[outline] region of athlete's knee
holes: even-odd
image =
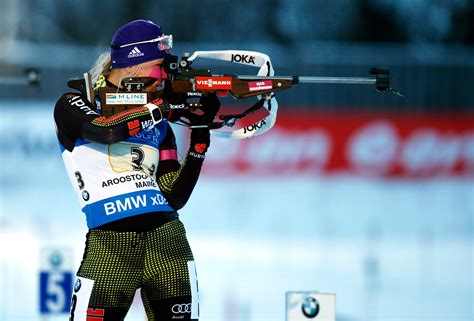
[[[178,297],[156,300],[149,300],[148,304],[150,305],[148,311],[152,310],[152,315],[148,315],[149,320],[155,320],[174,321],[178,320],[182,321],[199,320],[199,307],[198,303],[193,301],[191,296],[182,296]]]
[[[100,297],[99,293],[97,293],[97,289],[94,286],[95,281],[87,278],[77,277],[74,287],[73,295],[71,300],[70,321],[88,321],[92,320],[97,321],[119,321],[124,319],[128,311],[133,299],[129,300],[123,300],[127,302],[121,302],[120,306],[113,306],[117,304],[108,304],[103,300],[102,304],[97,302],[97,298],[91,300],[91,297]]]

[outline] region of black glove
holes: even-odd
[[[182,94],[178,93],[172,93],[163,98],[169,103],[169,112],[164,113],[163,116],[174,123],[182,118],[188,119],[187,123],[191,128],[196,127],[208,127],[213,123],[214,119],[220,108],[220,101],[215,93],[210,93],[200,98],[199,103],[191,103],[187,102],[186,93]]]
[[[171,104],[180,104],[187,103],[188,98],[189,98],[186,92],[182,93],[175,93],[170,91],[166,91],[161,97],[162,98],[166,101]]]
[[[190,147],[190,154],[195,157],[204,159],[204,155],[207,151],[210,145],[210,132],[208,128],[195,128],[191,130]]]
[[[181,118],[186,116],[186,108],[188,108],[187,104],[184,103],[180,104],[174,104],[168,103],[163,109],[163,115],[168,121],[172,122],[176,122],[180,120]]]
[[[204,113],[204,118],[205,124],[209,125],[212,123],[220,108],[221,104],[216,94],[214,93],[208,93],[207,95],[202,97],[199,102],[200,102],[202,106],[201,108]]]
[[[209,127],[213,122],[216,115],[220,108],[220,101],[215,93],[210,93],[206,96],[203,96],[200,100],[201,108],[202,114],[199,115],[194,113],[191,115],[183,116],[188,118],[192,129],[191,134],[191,155],[197,157],[203,158],[210,145],[210,136]]]

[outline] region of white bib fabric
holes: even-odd
[[[88,228],[94,228],[107,223],[127,217],[152,212],[158,212],[175,211],[168,204],[155,179],[159,161],[159,147],[166,134],[168,123],[164,121],[148,131],[141,131],[137,134],[121,142],[109,145],[92,142],[78,139],[72,152],[68,151],[61,146],[63,158],[68,175],[78,196],[82,209],[86,216]]]

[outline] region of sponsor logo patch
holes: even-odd
[[[136,104],[143,105],[147,103],[147,94],[145,93],[106,93],[106,104],[111,105],[120,105],[127,104],[125,105]]]
[[[104,320],[105,313],[105,309],[95,308],[88,308],[87,310],[87,314],[86,321],[97,321]]]
[[[88,191],[85,190],[81,192],[83,193],[81,194],[84,201],[88,201],[90,199],[90,195]]]
[[[196,158],[201,159],[205,159],[205,155],[203,154],[199,154],[194,152],[190,152],[189,155]]]
[[[196,83],[196,89],[198,90],[203,89],[222,90],[232,90],[232,77],[223,77],[217,76],[219,77],[195,77]]]
[[[250,82],[248,83],[249,87],[249,91],[253,92],[256,91],[270,90],[273,88],[272,84],[272,80],[265,80],[263,81]]]
[[[205,152],[207,145],[203,143],[199,144],[200,143],[194,145],[194,147],[195,151],[202,154],[203,153]]]
[[[255,65],[255,57],[250,55],[232,54],[231,57],[231,62],[237,62],[247,64],[251,64]]]
[[[173,305],[171,309],[174,314],[187,313],[191,313],[192,305],[193,304],[189,303],[187,304],[177,304]]]
[[[142,56],[144,56],[144,52],[143,54],[137,47],[134,47],[129,53],[127,57],[128,58],[134,58]]]
[[[77,293],[80,289],[82,285],[82,283],[80,279],[76,279],[74,286],[74,292]]]
[[[253,132],[251,131],[257,130],[261,128],[265,125],[266,125],[265,119],[260,120],[262,121],[257,122],[246,127],[244,127],[244,134],[248,132]]]
[[[140,124],[138,119],[128,122],[127,124],[129,131],[130,136],[133,136],[137,134],[140,130]]]
[[[92,114],[94,115],[98,115],[98,113],[97,113],[93,110],[82,100],[80,96],[72,95],[68,95],[67,98],[71,106],[73,106],[77,107],[88,115]]]
[[[141,125],[143,129],[143,130],[147,131],[151,131],[149,130],[153,129],[154,125],[152,120],[141,121]]]

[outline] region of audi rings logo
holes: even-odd
[[[190,303],[186,304],[177,304],[173,305],[171,309],[173,313],[177,314],[178,313],[191,313],[192,308],[192,304]]]

